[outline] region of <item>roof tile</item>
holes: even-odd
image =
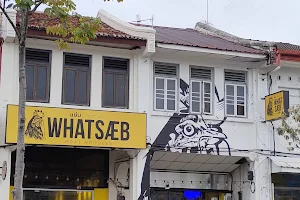
[[[217,37],[201,33],[196,30],[188,28],[187,29],[156,26],[152,27],[156,30],[156,42],[160,43],[169,44],[181,45],[188,46],[205,48],[212,49],[238,52],[258,54],[264,54],[265,52],[260,50],[249,47],[236,43]]]
[[[28,28],[34,29],[45,30],[47,26],[49,26],[54,25],[59,23],[59,19],[52,19],[47,15],[41,12],[35,12],[30,16]],[[126,39],[141,40],[145,40],[145,39],[127,34],[118,30],[117,30],[102,22],[101,23],[101,27],[97,34],[98,36],[107,37],[119,38]],[[75,24],[79,24],[78,18],[74,17],[70,17],[70,20]],[[17,24],[19,24],[20,18],[18,12],[17,17]]]
[[[298,45],[296,45],[288,43],[284,43],[278,42],[280,43],[276,43],[277,49],[280,50],[287,50],[296,51],[300,51],[300,46]]]

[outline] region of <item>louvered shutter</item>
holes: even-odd
[[[200,79],[204,79],[211,80],[212,78],[212,69],[208,68],[200,67],[202,68],[198,67],[191,67],[191,78]]]
[[[246,115],[247,100],[246,91],[246,83],[247,73],[245,72],[229,70],[225,72],[225,109],[226,115],[230,116],[234,116],[245,117]]]
[[[90,87],[90,56],[88,55],[76,54],[71,53],[67,53],[65,54],[64,55],[64,90],[63,88],[64,103],[70,104],[83,105],[89,105]]]
[[[156,110],[171,111],[176,111],[177,105],[177,66],[173,64],[159,63],[155,63],[154,66],[155,83],[154,101],[154,105]]]
[[[177,66],[175,65],[159,63],[155,63],[154,66],[154,74],[157,75],[176,76],[177,76]]]
[[[29,62],[27,61],[42,62],[49,63],[50,61],[50,53],[49,51],[45,51],[36,49],[26,49],[26,61]]]
[[[232,82],[246,83],[246,72],[234,71],[225,71],[225,81]]]
[[[65,54],[65,65],[68,66],[72,66],[76,67],[74,66],[81,67],[89,67],[90,65],[90,56],[85,55],[73,54]]]
[[[190,107],[191,112],[198,113],[212,114],[212,72],[213,72],[212,68],[206,67],[191,66],[190,69],[191,84],[190,85],[191,89],[190,90]]]
[[[103,99],[103,107],[107,107],[128,108],[128,98],[129,100],[128,92],[129,94],[128,88],[129,80],[128,82],[129,60],[127,59],[108,57],[104,57],[103,60],[103,90],[102,88],[103,93],[102,97]]]
[[[129,61],[128,59],[124,59],[116,58],[105,57],[104,60],[104,70],[114,70],[127,71],[128,69]]]

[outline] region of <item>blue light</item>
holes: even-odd
[[[184,198],[189,199],[196,199],[200,197],[201,197],[201,192],[200,191],[192,190],[184,190]]]

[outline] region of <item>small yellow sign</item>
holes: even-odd
[[[272,94],[265,97],[265,117],[266,121],[271,121],[276,120],[289,115],[288,108],[289,110],[289,92],[287,91],[281,91]]]
[[[79,146],[102,147],[129,148],[146,148],[146,114],[138,113],[113,112],[105,111],[70,109],[58,108],[42,107],[26,106],[25,144],[56,145]],[[8,105],[7,112],[6,143],[17,143],[18,117],[18,106],[14,105]]]

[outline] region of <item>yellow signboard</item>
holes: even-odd
[[[81,146],[100,147],[131,148],[146,148],[146,114],[138,113],[113,112],[89,110],[69,109],[60,108],[38,107],[26,106],[25,144],[31,144],[54,145]],[[17,143],[18,117],[18,106],[12,105],[8,105],[7,112],[6,143]]]
[[[276,120],[289,115],[288,111],[289,107],[289,92],[287,91],[279,91],[281,92],[274,93],[265,97],[265,115],[266,121],[271,121]]]

